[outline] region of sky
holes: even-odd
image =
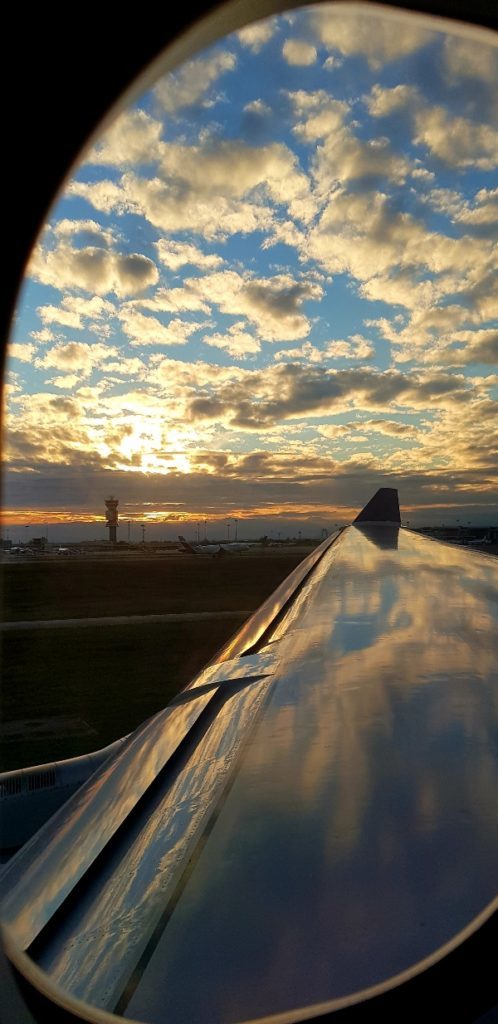
[[[74,539],[104,535],[104,497],[118,496],[122,539],[127,539],[126,523],[147,523],[152,536],[172,537],[205,521],[210,535],[224,533],[228,520],[238,519],[240,535],[315,533],[351,518],[379,486],[398,487],[405,523],[489,523],[498,520],[498,51],[489,42],[398,14],[320,5],[255,23],[222,40],[155,84],[116,119],[89,149],[56,203],[31,258],[12,331],[5,396],[4,521],[9,529],[50,525],[52,535]]]

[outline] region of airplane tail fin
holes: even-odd
[[[180,535],[178,538],[181,543],[183,549],[190,553],[196,554],[196,551],[192,544],[187,541],[184,536]]]
[[[353,524],[358,524],[387,523],[401,525],[398,496],[398,489],[390,488],[380,488],[353,521]]]

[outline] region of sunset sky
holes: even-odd
[[[379,486],[396,486],[410,523],[498,521],[498,50],[472,37],[435,31],[428,22],[322,6],[312,7],[248,26],[163,78],[115,121],[85,157],[56,205],[31,261],[12,336],[8,366],[5,519],[9,526],[52,524],[57,537],[103,536],[103,501],[111,492],[119,498],[121,520],[162,522],[153,535],[171,537],[207,519],[211,535],[222,534],[227,518],[244,519],[238,535],[257,536],[273,527],[285,533],[314,532],[349,518]]]

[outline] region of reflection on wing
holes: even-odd
[[[293,1019],[309,1015],[307,1008],[353,996],[437,957],[491,907],[498,890],[498,682],[498,564],[493,558],[431,541],[390,523],[376,523],[371,510],[368,517],[325,543],[224,651],[224,658],[199,675],[177,704],[151,721],[118,756],[113,770],[103,771],[14,859],[4,875],[2,913],[16,942],[67,992],[96,1006],[148,1022],[234,1021],[281,1013]]]

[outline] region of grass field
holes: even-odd
[[[93,559],[7,563],[1,566],[3,585],[4,619],[10,621],[193,611],[225,610],[257,607],[264,599],[306,554],[303,550],[260,550],[219,559],[179,555],[134,560],[118,557],[114,560]]]
[[[239,616],[217,620],[170,623],[146,623],[78,628],[13,630],[2,633],[2,717],[6,732],[1,751],[0,771],[73,756],[97,749],[130,731],[160,708],[197,673],[243,623]],[[4,583],[4,620],[10,621],[192,611],[232,611],[256,609],[303,557],[303,552],[276,550],[218,560],[175,557],[154,560],[103,562],[95,561],[45,562],[2,566]]]

